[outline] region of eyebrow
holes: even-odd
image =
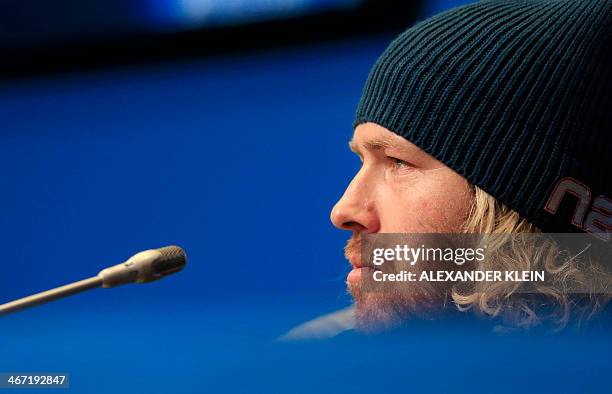
[[[360,145],[365,149],[375,151],[382,150],[388,148],[400,148],[395,146],[392,142],[386,139],[376,138],[364,142]],[[349,149],[357,154],[359,151],[359,147],[352,139],[349,143]]]

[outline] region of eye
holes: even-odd
[[[393,165],[396,169],[402,169],[412,167],[409,163],[405,161],[398,158],[388,156],[388,160],[389,159],[392,161]]]

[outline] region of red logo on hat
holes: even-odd
[[[571,177],[566,177],[559,180],[554,189],[544,208],[548,212],[555,215],[562,201],[566,194],[570,194],[576,197],[577,201],[571,221],[573,225],[582,230],[590,233],[606,242],[610,241],[612,228],[612,201],[604,195],[599,195],[592,201],[590,188],[575,179]],[[590,205],[590,211],[588,211]]]

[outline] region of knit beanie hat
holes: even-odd
[[[402,136],[433,156],[543,230],[549,232],[588,231],[605,240],[609,239],[612,228],[612,203],[610,199],[612,142],[611,118],[612,86],[612,0],[508,0],[480,2],[453,9],[416,24],[394,40],[378,60],[370,73],[357,109],[354,127],[365,122],[374,122]]]

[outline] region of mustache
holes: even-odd
[[[346,244],[344,248],[344,254],[346,259],[349,260],[356,255],[361,252],[361,237],[359,233],[353,233],[350,239],[348,239]]]

